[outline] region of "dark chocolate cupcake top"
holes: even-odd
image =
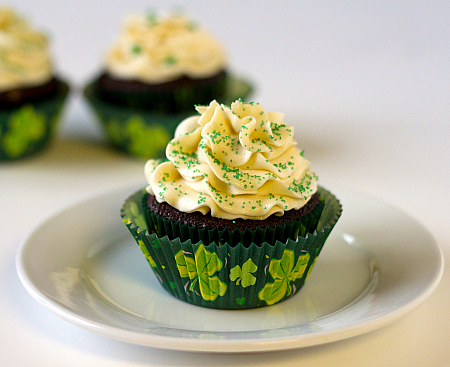
[[[294,128],[283,123],[283,114],[276,112],[266,112],[262,106],[256,103],[247,103],[237,100],[229,107],[213,101],[209,106],[197,106],[198,115],[185,119],[177,128],[174,139],[170,141],[166,149],[167,161],[149,160],[146,165],[145,172],[149,184],[146,190],[160,202],[165,202],[183,212],[188,213],[192,212],[209,213],[213,217],[234,220],[238,218],[254,220],[263,220],[273,215],[282,215],[289,210],[302,208],[317,190],[317,177],[310,169],[310,162],[306,159],[293,138]]]
[[[284,212],[283,216],[272,215],[262,221],[258,220],[244,219],[238,218],[233,220],[229,220],[221,218],[213,217],[209,213],[205,214],[198,212],[184,213],[164,202],[159,203],[153,195],[147,195],[146,202],[149,209],[154,213],[162,217],[170,220],[174,222],[185,224],[191,227],[214,229],[222,230],[226,228],[231,231],[236,229],[240,231],[260,229],[266,229],[268,226],[273,228],[278,225],[282,226],[287,223],[299,220],[311,213],[318,204],[320,199],[319,194],[315,193],[307,203],[298,210],[293,209]]]

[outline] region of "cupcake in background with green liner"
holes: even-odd
[[[198,114],[183,120],[176,130],[174,138],[167,144],[166,159],[150,159],[145,166],[145,174],[149,185],[128,197],[121,211],[123,221],[135,239],[163,287],[172,295],[191,304],[218,309],[243,309],[267,306],[289,299],[301,288],[307,279],[328,236],[341,215],[341,204],[330,192],[319,186],[317,177],[311,170],[311,166],[294,139],[294,128],[284,123],[283,113],[268,112],[259,104],[236,101],[227,106],[214,100],[209,105],[196,107]]]
[[[148,158],[159,156],[163,157],[166,144],[173,136],[176,127],[181,120],[189,116],[195,104],[208,104],[214,97],[223,103],[229,103],[238,98],[244,98],[251,92],[251,86],[245,81],[229,74],[226,53],[217,40],[186,16],[178,14],[166,16],[150,13],[132,15],[125,19],[123,30],[106,56],[105,69],[85,89],[85,95],[98,116],[110,143],[117,148],[135,157]]]
[[[15,13],[12,9],[1,7],[0,12],[0,161],[6,161],[13,160],[32,155],[46,147],[54,134],[58,123],[58,118],[69,90],[68,85],[55,76],[48,48],[48,40],[45,35],[33,29],[26,19]]]

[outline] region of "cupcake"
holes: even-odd
[[[181,15],[157,16],[153,13],[132,15],[125,19],[123,30],[107,54],[104,69],[98,77],[85,89],[85,94],[99,116],[110,142],[118,148],[134,156],[147,158],[164,154],[164,149],[180,120],[189,115],[194,105],[209,103],[214,96],[224,102],[230,102],[238,96],[247,95],[250,91],[248,84],[229,75],[227,58],[224,50],[217,40],[211,36],[190,19]],[[152,144],[148,144],[148,139],[143,136],[152,137]]]
[[[311,170],[311,166],[293,138],[295,129],[283,122],[283,113],[267,112],[260,104],[235,101],[229,107],[214,100],[208,106],[196,106],[198,114],[182,121],[175,131],[175,136],[167,145],[166,160],[154,159],[147,161],[145,170],[148,186],[129,197],[122,208],[122,219],[133,235],[164,288],[177,298],[195,305],[221,309],[242,309],[272,305],[292,297],[304,284],[328,236],[341,214],[341,204],[332,194],[317,184],[318,178]]]
[[[68,86],[55,76],[49,54],[47,37],[31,28],[28,22],[9,8],[0,8],[0,160],[12,160],[31,155],[45,147],[54,132],[61,109],[69,90]]]

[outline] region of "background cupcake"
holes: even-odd
[[[267,112],[258,104],[236,101],[229,107],[213,101],[210,105],[196,107],[200,115],[188,118],[181,123],[166,149],[167,161],[151,160],[146,163],[147,190],[134,194],[124,205],[122,216],[163,286],[173,295],[190,303],[212,308],[233,309],[260,307],[277,303],[289,298],[303,286],[330,232],[341,214],[341,207],[337,199],[325,189],[318,187],[316,175],[310,170],[310,164],[293,139],[294,127],[285,124],[281,113]]]
[[[123,30],[106,56],[105,69],[95,81],[85,89],[85,93],[99,116],[109,138],[115,146],[135,156],[148,157],[163,153],[164,147],[172,136],[178,122],[190,112],[195,104],[205,104],[215,97],[224,102],[248,95],[250,88],[246,83],[229,75],[227,58],[224,49],[215,39],[191,20],[181,15],[161,16],[152,13],[129,16],[125,20]],[[143,135],[152,136],[153,145],[145,144],[142,140]]]
[[[15,159],[31,155],[46,146],[55,129],[59,113],[69,89],[67,85],[55,76],[48,48],[48,42],[47,37],[31,28],[26,20],[8,8],[0,8],[0,159],[5,160]]]
[[[217,41],[188,18],[178,15],[159,19],[155,14],[129,16],[125,21],[123,31],[107,55],[106,70],[99,78],[99,92],[104,99],[131,107],[141,107],[163,112],[177,112],[189,109],[196,103],[209,103],[212,95],[222,96],[225,91],[227,60],[224,49]]]

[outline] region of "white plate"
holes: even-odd
[[[188,304],[169,295],[159,284],[135,242],[121,221],[119,211],[125,198],[134,191],[129,189],[92,199],[70,208],[52,217],[35,230],[20,248],[17,258],[17,268],[21,281],[32,296],[53,313],[78,326],[109,337],[136,344],[184,351],[223,352],[266,351],[301,347],[320,344],[355,336],[386,325],[417,306],[428,297],[437,286],[443,271],[443,259],[439,248],[432,236],[417,222],[398,210],[362,195],[342,190],[332,191],[343,203],[343,214],[328,240],[307,283],[297,295],[277,305],[251,310],[230,311],[206,309]]]

